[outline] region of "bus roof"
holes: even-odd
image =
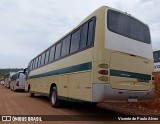
[[[98,8],[89,15],[86,17],[84,17],[86,18],[82,20],[84,21],[82,21],[74,28],[67,33],[57,40],[47,48],[40,53],[31,60],[30,62],[35,59],[35,58],[39,56],[44,52],[49,49],[55,44],[56,44],[62,40],[64,38],[78,27],[80,26],[87,21],[93,17],[103,14],[102,12],[106,13],[105,12],[106,9],[110,9],[116,11],[117,11],[124,14],[129,16],[139,21],[144,24],[148,27],[148,25],[143,22],[135,17],[133,16],[132,16],[126,12],[121,11],[113,8],[111,7],[106,6],[102,6]]]

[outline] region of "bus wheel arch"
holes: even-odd
[[[55,83],[52,83],[50,87],[50,92],[49,93],[51,96],[51,91],[53,87],[54,87],[58,88],[57,87]]]

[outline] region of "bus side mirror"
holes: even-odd
[[[23,70],[23,74],[28,74],[28,70],[30,69],[26,68]]]
[[[23,71],[23,74],[26,74],[26,67]]]

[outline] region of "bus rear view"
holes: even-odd
[[[99,51],[104,52],[99,54],[98,58],[97,71],[97,78],[101,84],[97,83],[93,84],[93,99],[94,101],[113,102],[140,102],[149,101],[153,99],[154,91],[154,87],[152,82],[153,60],[153,55],[150,34],[149,29],[147,25],[136,19],[130,15],[121,12],[107,7],[105,11],[105,31],[104,42],[105,43],[101,42],[104,49]],[[100,92],[94,92],[95,91],[102,91]]]

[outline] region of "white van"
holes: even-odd
[[[15,74],[15,72],[10,72],[6,74],[5,73],[4,80],[4,86],[8,88],[10,88],[11,76]]]
[[[23,71],[19,71],[15,73],[11,78],[11,80],[10,87],[12,91],[21,90],[25,91],[23,90],[25,90],[25,86],[26,76],[27,75],[23,74]]]

